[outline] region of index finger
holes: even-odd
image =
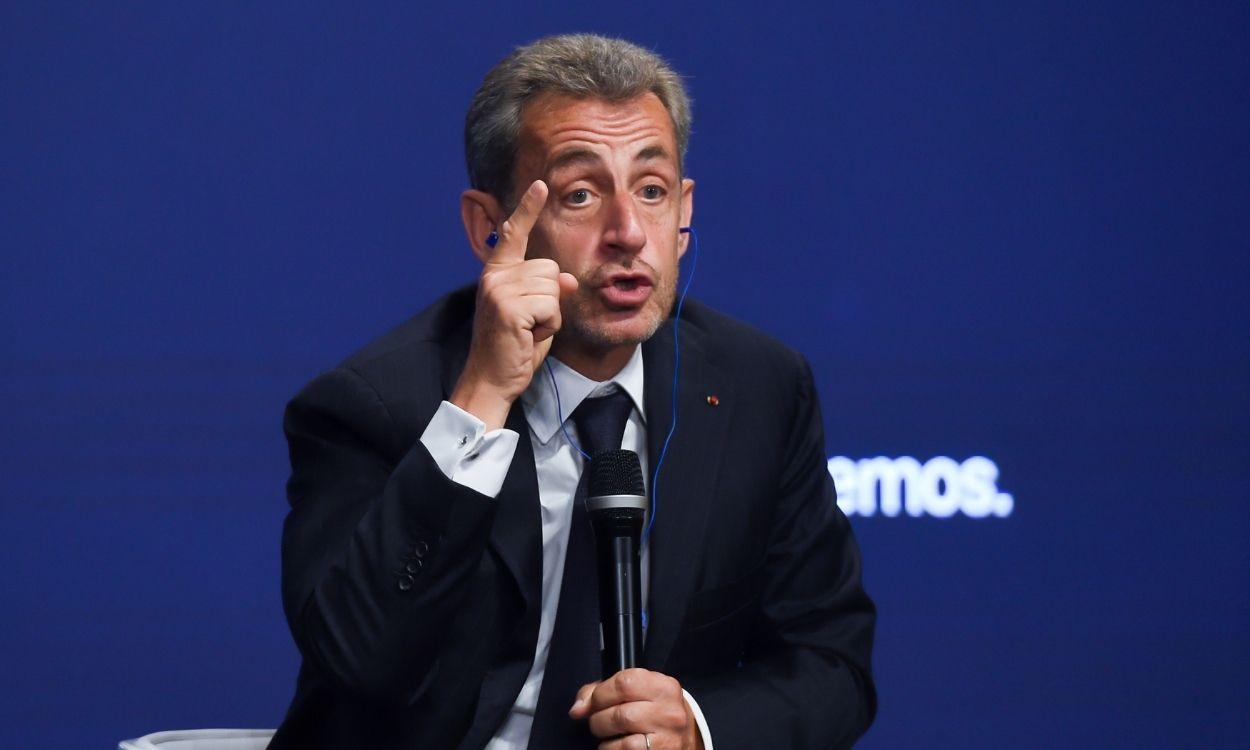
[[[589,715],[590,707],[589,699],[592,692],[600,683],[598,682],[594,682],[583,685],[578,691],[574,703],[569,712],[571,718],[579,719]]]
[[[519,263],[525,259],[529,235],[545,203],[548,191],[543,180],[536,180],[526,191],[511,216],[503,222],[499,229],[499,239],[490,262],[495,263]]]

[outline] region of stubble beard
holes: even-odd
[[[626,345],[637,345],[651,338],[665,321],[670,313],[676,297],[677,274],[657,275],[652,295],[636,315],[646,317],[641,331],[637,330],[638,320],[631,320],[628,331],[621,325],[596,320],[596,315],[603,313],[605,309],[600,301],[595,298],[597,286],[590,286],[590,282],[579,279],[579,289],[568,301],[568,306],[563,312],[563,327],[561,332],[582,347],[591,350],[604,350]]]

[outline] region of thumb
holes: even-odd
[[[561,297],[569,295],[577,291],[579,283],[576,277],[569,273],[561,272],[558,277],[558,281],[560,288]]]

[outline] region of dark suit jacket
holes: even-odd
[[[540,613],[541,545],[537,480],[527,425],[519,400],[507,422],[521,437],[500,495],[492,499],[445,478],[418,438],[452,388],[468,354],[475,288],[453,293],[311,382],[289,403],[284,421],[292,466],[282,547],[284,609],[303,661],[293,702],[270,748],[481,748],[500,726],[528,674],[535,648]],[[679,424],[659,479],[660,498],[651,539],[650,619],[642,666],[672,675],[695,697],[706,717],[717,750],[836,747],[848,745],[867,729],[876,711],[869,661],[876,613],[861,585],[859,554],[827,470],[821,417],[810,369],[801,355],[747,326],[689,300],[682,319]],[[673,335],[671,319],[644,345],[645,401],[651,467],[670,423]]]

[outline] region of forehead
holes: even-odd
[[[657,96],[649,92],[634,98],[616,102],[595,98],[576,98],[561,94],[540,94],[528,103],[522,113],[519,161],[546,161],[563,149],[576,146],[619,148],[640,147],[659,142],[672,157],[676,154],[675,134],[669,114]]]

